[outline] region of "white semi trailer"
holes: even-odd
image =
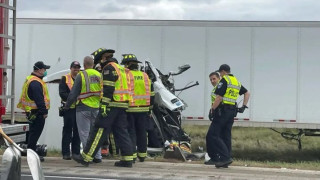
[[[208,124],[207,116],[210,106],[210,100],[211,86],[208,75],[222,64],[230,64],[232,72],[251,93],[249,108],[242,114],[238,114],[235,125],[249,127],[292,128],[302,129],[300,135],[312,133],[320,129],[320,97],[317,93],[320,87],[319,79],[320,75],[320,22],[251,22],[229,21],[174,21],[138,20],[42,19],[17,19],[17,37],[16,70],[17,74],[15,94],[19,95],[25,78],[32,70],[32,65],[37,61],[41,60],[50,65],[49,74],[68,69],[71,62],[75,60],[82,62],[82,58],[100,47],[116,49],[115,57],[121,60],[121,54],[128,53],[134,53],[142,61],[147,59],[164,72],[175,70],[179,65],[190,64],[192,68],[175,79],[176,87],[183,87],[191,81],[198,81],[200,85],[182,92],[179,96],[188,104],[188,108],[182,113],[185,119],[195,122]],[[49,85],[49,92],[52,100],[51,107],[42,139],[45,143],[52,142],[52,147],[60,148],[62,121],[57,112],[60,101],[57,85]]]

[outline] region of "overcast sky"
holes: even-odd
[[[69,18],[92,19],[150,19],[173,20],[238,20],[289,21],[320,21],[320,0],[18,0],[17,4],[18,8],[17,14],[18,18]]]

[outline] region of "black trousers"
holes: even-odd
[[[215,117],[211,124],[207,133],[206,138],[207,151],[210,158],[215,161],[225,161],[231,158],[231,150],[232,152],[231,143],[231,132],[235,114],[237,109],[233,108],[225,108],[222,112],[221,116],[219,117]]]
[[[146,112],[140,112],[135,113],[129,112],[131,113],[127,113],[127,117],[129,125],[128,131],[131,138],[133,150],[134,153],[138,152],[138,157],[139,155],[139,153],[146,153],[147,149],[147,137],[146,126],[148,115],[148,113]]]
[[[29,132],[27,134],[27,146],[28,148],[33,150],[36,151],[36,146],[39,139],[43,130],[45,124],[45,120],[43,116],[44,115],[37,115],[36,119],[29,123]]]
[[[63,119],[64,123],[62,134],[62,155],[65,156],[70,156],[70,143],[71,145],[71,152],[76,155],[80,154],[80,140],[77,126],[76,121],[76,109],[74,108],[75,109],[70,109],[64,113]]]
[[[109,113],[108,113],[107,117],[103,118],[102,116],[98,115],[95,125],[90,131],[90,132],[86,146],[83,151],[86,156],[94,157],[98,150],[102,145],[103,143],[108,137],[112,129],[116,145],[119,147],[121,155],[124,159],[122,160],[127,160],[124,158],[130,157],[132,158],[133,151],[132,144],[128,131],[128,126],[126,109],[122,108],[111,108]]]

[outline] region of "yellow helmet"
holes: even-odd
[[[137,60],[136,56],[133,54],[124,54],[123,55],[122,54],[123,58],[121,63],[122,65],[127,63],[130,62],[134,62],[141,63],[141,62]]]

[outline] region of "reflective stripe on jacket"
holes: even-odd
[[[49,109],[50,107],[50,98],[48,93],[48,89],[46,84],[43,80],[38,77],[33,75],[29,75],[26,79],[26,80],[23,86],[21,95],[17,107],[24,110],[26,112],[28,112],[32,110],[33,109],[38,109],[36,103],[28,97],[28,90],[29,86],[32,81],[37,81],[42,84],[43,93],[46,109]]]
[[[74,81],[70,73],[69,73],[66,75],[65,76],[66,79],[65,82],[71,92],[72,86],[73,88]],[[71,109],[75,108],[76,102],[74,102],[70,107]]]
[[[215,86],[212,91],[211,94],[211,104],[213,104],[216,98],[215,89],[216,91],[216,86]]]
[[[97,71],[93,69],[87,69],[85,70],[80,72],[81,77],[82,81],[82,85],[80,94],[78,97],[77,105],[80,101],[84,104],[92,108],[99,108],[100,105],[102,85],[101,74]]]
[[[150,103],[151,89],[151,83],[149,78],[147,74],[143,72],[139,71],[132,70],[128,70],[127,72],[129,79],[129,89],[130,93],[129,108],[126,112],[148,112],[149,110]]]
[[[126,71],[125,68],[114,62],[111,62],[107,64],[109,64],[113,66],[116,71],[118,78],[114,85],[115,85],[115,89],[113,95],[113,102],[111,102],[109,103],[109,107],[113,107],[128,108],[129,92],[129,90]]]
[[[234,105],[235,105],[237,99],[239,95],[239,93],[241,86],[241,84],[242,83],[238,82],[237,78],[233,76],[226,75],[222,77],[226,80],[227,84],[227,88],[226,92],[223,97],[223,104]]]

